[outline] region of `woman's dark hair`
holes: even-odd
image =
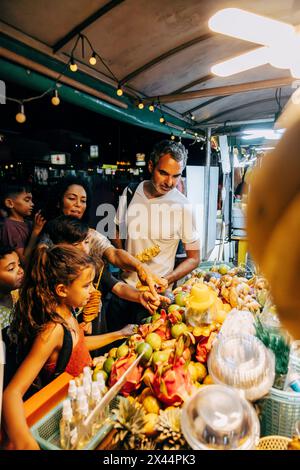
[[[90,188],[88,183],[86,179],[80,177],[74,176],[68,176],[63,178],[56,184],[52,187],[50,191],[49,200],[44,211],[46,220],[50,220],[55,218],[62,214],[61,207],[63,198],[68,188],[72,185],[77,185],[83,187],[87,195],[87,202],[86,209],[81,220],[84,222],[88,223],[90,212],[91,197]]]
[[[68,286],[79,276],[83,269],[94,265],[92,258],[75,247],[67,245],[54,246],[50,247],[43,245],[37,248],[26,273],[23,286],[20,292],[19,300],[14,310],[11,328],[11,336],[16,337],[18,342],[23,345],[33,340],[39,332],[41,332],[49,322],[64,323],[64,321],[60,315],[56,313],[56,308],[59,300],[55,291],[55,287],[61,283]]]
[[[55,244],[59,244],[63,243],[70,244],[79,243],[85,240],[88,234],[89,228],[88,224],[76,218],[70,216],[62,215],[47,223],[45,230],[51,240]]]

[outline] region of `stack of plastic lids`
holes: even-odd
[[[182,412],[181,423],[182,431],[186,440],[192,449],[197,450],[247,450],[254,449],[259,439],[259,422],[255,410],[247,400],[240,396],[238,392],[230,387],[222,385],[210,385],[200,389],[190,400],[185,403]]]
[[[254,401],[264,396],[273,385],[275,376],[275,360],[273,352],[265,347],[263,343],[257,338],[251,335],[235,335],[226,337],[220,337],[211,350],[208,362],[208,368],[214,382],[228,385],[243,391],[245,398],[251,401]]]

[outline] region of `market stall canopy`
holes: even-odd
[[[271,122],[293,93],[293,79],[289,70],[276,68],[267,64],[225,78],[214,76],[210,68],[217,63],[255,48],[255,44],[213,32],[208,27],[209,18],[221,8],[236,7],[288,23],[295,26],[300,24],[300,10],[295,0],[272,0],[265,2],[258,0],[223,1],[189,0],[59,0],[1,0],[1,28],[0,45],[2,78],[27,82],[18,67],[31,71],[27,85],[42,90],[62,72],[61,82],[65,88],[65,100],[73,98],[67,87],[77,90],[77,102],[84,107],[85,94],[93,97],[92,109],[143,126],[166,132],[166,128],[159,121],[159,114],[137,109],[137,99],[153,101],[178,135],[183,128],[202,129],[211,124],[223,124],[232,121],[266,120]],[[69,63],[72,56],[78,67],[78,72],[73,73],[64,65]],[[94,66],[88,62],[93,50],[105,61],[98,60]],[[122,86],[125,94],[120,97],[115,93],[118,86]]]

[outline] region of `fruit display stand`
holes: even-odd
[[[182,408],[185,402],[200,389],[214,382],[208,371],[207,361],[214,342],[223,331],[229,319],[247,317],[247,321],[251,323],[251,334],[255,334],[253,323],[255,317],[261,313],[267,297],[267,283],[262,277],[255,276],[247,280],[242,269],[213,263],[199,268],[181,285],[172,292],[165,292],[171,304],[165,304],[153,315],[145,319],[144,323],[138,326],[136,332],[117,348],[112,348],[103,356],[97,358],[92,380],[97,380],[98,373],[102,375],[108,389],[107,396],[121,380],[123,385],[118,390],[118,399],[106,421],[106,429],[97,448],[108,450],[177,450],[190,448],[181,430]],[[67,395],[68,382],[73,378],[67,374],[63,374],[25,403],[26,417],[30,426],[42,420]],[[245,332],[245,323],[237,325]],[[140,362],[135,362],[142,355]],[[117,394],[110,394],[113,399]]]
[[[145,323],[139,326],[136,333],[129,338],[118,348],[113,348],[103,357],[99,359],[97,370],[104,374],[108,387],[113,386],[139,354],[144,353],[143,360],[128,377],[120,393],[119,405],[112,413],[113,430],[102,444],[102,448],[109,449],[179,450],[189,448],[181,430],[181,416],[183,403],[199,389],[212,383],[207,367],[207,359],[213,343],[230,311],[234,309],[247,311],[250,318],[261,311],[262,307],[258,300],[265,299],[266,282],[257,276],[249,280],[244,277],[241,268],[234,268],[223,265],[203,266],[193,272],[186,281],[172,292],[167,292],[171,305],[165,305],[154,315],[145,319]],[[200,327],[195,320],[197,314],[202,320]]]

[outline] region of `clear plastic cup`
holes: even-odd
[[[257,338],[251,335],[234,335],[226,337],[220,337],[218,341],[214,344],[209,356],[208,363],[209,372],[214,382],[228,385],[243,391],[246,399],[252,401],[256,400],[267,394],[274,382],[275,376],[275,360],[273,352],[266,348],[262,342]]]
[[[195,450],[246,450],[254,449],[259,439],[259,422],[254,408],[233,388],[222,385],[209,385],[202,388],[190,399],[185,404],[182,411],[181,422],[182,431],[188,444]]]

